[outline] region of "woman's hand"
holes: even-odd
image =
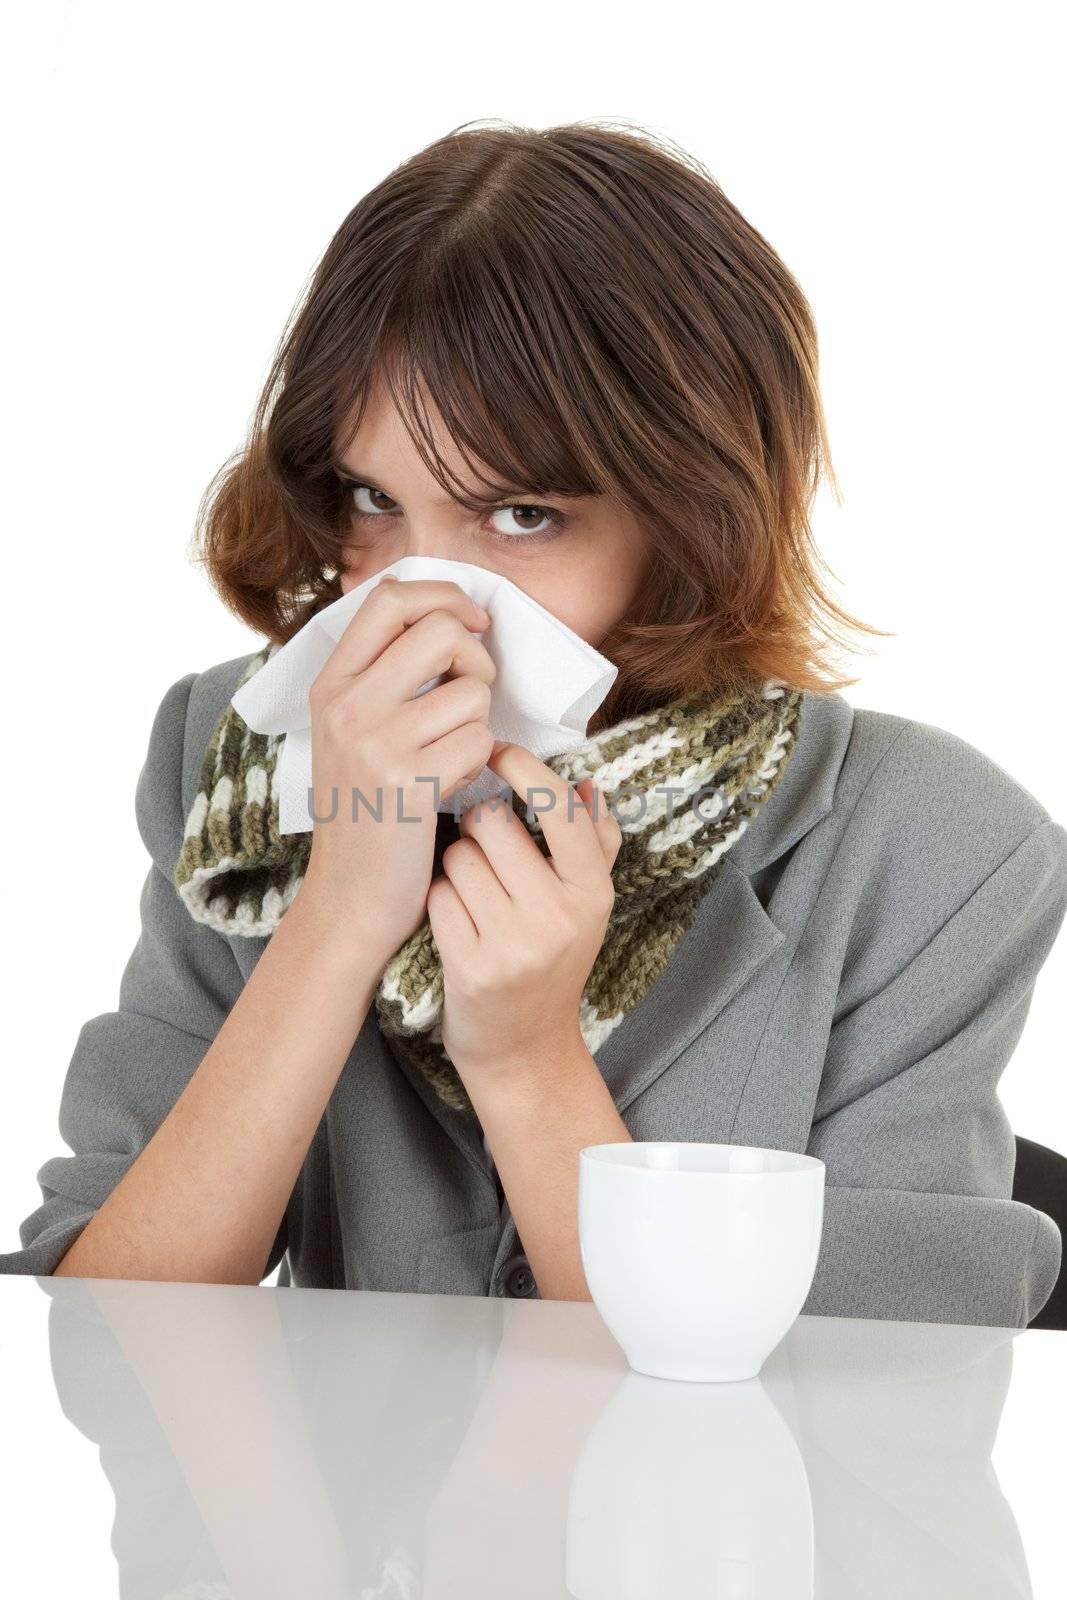
[[[426,907],[442,962],[444,985],[442,1041],[468,1090],[535,1077],[563,1047],[581,1041],[579,1005],[584,986],[601,947],[615,898],[611,872],[623,834],[602,793],[586,778],[574,789],[521,745],[496,745],[487,763],[538,816],[551,853],[546,858],[505,795],[471,808],[459,819],[461,837],[443,852],[444,875],[431,881]]]
[[[487,630],[491,619],[455,582],[438,580],[398,580],[390,574],[373,589],[351,620],[311,687],[313,841],[300,894],[322,901],[340,935],[373,942],[381,948],[383,965],[423,921],[432,870],[439,803],[481,773],[494,745],[487,720],[496,665],[477,633]],[[447,679],[420,696],[415,691],[441,672]]]

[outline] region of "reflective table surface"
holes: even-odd
[[[809,1600],[987,1600],[1066,1594],[1067,1336],[1058,1332],[801,1316],[752,1381],[718,1384],[675,1382],[637,1375],[589,1302],[4,1276],[0,1281],[0,1392],[4,1422],[0,1475],[4,1591],[14,1596],[120,1596],[122,1600],[341,1600],[534,1600]]]

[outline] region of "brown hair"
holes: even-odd
[[[337,230],[285,328],[243,448],[211,481],[197,516],[197,556],[228,608],[256,630],[281,643],[341,592],[339,570],[350,502],[333,466],[355,432],[374,382],[387,383],[422,458],[441,486],[474,511],[501,502],[501,493],[456,483],[435,451],[417,391],[422,382],[466,461],[468,450],[506,485],[527,484],[547,495],[610,494],[637,517],[652,548],[651,578],[636,607],[597,647],[619,665],[619,676],[596,721],[602,727],[688,690],[744,689],[768,675],[798,688],[831,692],[860,680],[828,676],[816,619],[820,611],[867,633],[883,633],[844,612],[820,587],[809,515],[819,481],[827,479],[839,504],[818,384],[816,331],[810,306],[784,263],[695,159],[629,123],[609,127],[585,121],[543,129],[460,126],[397,167],[355,205]]]

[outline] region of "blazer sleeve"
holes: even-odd
[[[833,1022],[807,1151],[827,1164],[823,1235],[815,1278],[803,1310],[809,1313],[1025,1328],[1055,1288],[1062,1257],[1062,1235],[1052,1217],[1011,1198],[1017,1147],[996,1086],[1022,1032],[1037,978],[1067,912],[1067,830],[1045,816],[913,952],[911,927],[936,923],[934,886],[924,893],[911,886],[915,916],[910,925],[899,904],[880,922],[877,896],[863,935],[865,950],[880,949],[879,966],[870,968],[859,999],[850,994]]]
[[[0,1272],[49,1275],[137,1158],[189,1082],[239,994],[244,979],[223,934],[193,919],[180,901],[172,876],[183,838],[182,777],[187,708],[196,673],[172,683],[156,710],[135,795],[136,826],[152,860],[140,894],[140,934],[121,974],[117,1009],[92,1017],[81,1026],[65,1076],[59,1108],[58,1131],[72,1153],[52,1156],[35,1174],[43,1201],[20,1225],[21,1250],[0,1255]],[[264,1275],[273,1271],[287,1247],[284,1217]]]

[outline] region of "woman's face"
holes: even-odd
[[[508,578],[595,648],[634,603],[647,569],[649,553],[638,521],[605,496],[561,497],[527,503],[520,492],[487,511],[472,512],[446,494],[421,459],[387,390],[375,390],[357,433],[343,457],[353,515],[351,544],[345,547],[340,582],[345,593],[404,556],[427,555],[474,564]],[[454,442],[444,432],[439,414],[426,393],[422,401],[431,418],[438,450],[460,482],[469,483],[470,475]]]

